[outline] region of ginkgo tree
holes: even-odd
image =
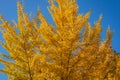
[[[2,63],[5,67],[4,69],[0,69],[0,72],[7,74],[9,80],[118,80],[120,79],[119,74],[120,76],[120,58],[119,54],[114,51],[111,46],[111,43],[112,33],[109,27],[106,34],[106,40],[102,42],[101,41],[100,32],[101,34],[102,29],[100,24],[102,19],[102,15],[100,17],[92,27],[88,21],[91,12],[86,13],[85,15],[79,14],[78,13],[78,5],[76,4],[76,0],[49,0],[50,5],[51,5],[48,9],[50,13],[55,24],[54,26],[48,22],[45,18],[41,13],[39,9],[38,10],[37,17],[31,19],[28,15],[24,10],[24,6],[22,5],[18,2],[17,5],[18,9],[17,11],[18,17],[18,21],[12,24],[5,20],[1,14],[0,16],[0,20],[2,23],[0,24],[0,28],[2,35],[3,33],[4,42],[0,42],[3,47],[9,52],[9,56],[3,53],[0,54],[0,63]],[[5,60],[8,59],[10,60]]]

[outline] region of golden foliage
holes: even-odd
[[[48,0],[51,5],[49,8],[49,12],[50,12],[55,24],[55,26],[54,26],[47,21],[41,13],[39,9],[38,11],[37,18],[31,19],[29,19],[29,16],[24,11],[24,7],[18,2],[17,7],[18,5],[18,22],[13,25],[14,24],[11,24],[1,16],[0,17],[1,22],[2,20],[2,24],[0,24],[1,28],[1,32],[5,41],[6,42],[1,42],[1,44],[9,53],[9,55],[1,54],[0,63],[2,63],[5,67],[4,69],[0,69],[0,72],[2,72],[8,75],[8,79],[11,80],[118,80],[120,79],[119,74],[120,76],[120,57],[111,47],[111,43],[112,33],[109,27],[106,34],[106,40],[102,43],[100,39],[101,39],[100,34],[102,30],[100,24],[102,19],[101,15],[100,17],[96,23],[91,27],[90,23],[88,21],[91,12],[89,12],[84,15],[78,14],[78,7],[76,3],[76,0]],[[2,59],[6,57],[10,61]]]

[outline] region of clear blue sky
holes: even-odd
[[[77,2],[80,7],[79,12],[83,14],[85,14],[87,11],[92,10],[92,12],[91,16],[89,20],[91,23],[92,24],[97,20],[100,14],[104,15],[103,16],[102,26],[103,30],[101,34],[102,38],[103,41],[105,38],[106,28],[107,30],[108,25],[110,25],[111,30],[115,31],[114,32],[113,39],[112,38],[112,43],[113,49],[120,53],[120,46],[119,48],[120,42],[120,37],[119,39],[120,35],[120,0],[77,0]],[[44,15],[48,20],[51,23],[53,23],[52,19],[46,7],[47,6],[49,6],[48,2],[46,1],[48,0],[24,0],[24,3],[23,3],[25,7],[26,12],[32,14],[32,16],[36,15],[37,10],[38,6],[39,6],[41,10]],[[0,0],[0,14],[2,14],[6,20],[7,19],[9,21],[13,20],[17,21],[17,9],[16,4],[18,0]],[[4,74],[0,74],[0,80],[7,80],[7,78]],[[5,53],[7,52],[0,46],[0,52]],[[0,40],[3,40],[2,37],[1,33],[0,36]],[[0,64],[0,68],[3,68],[4,66]]]

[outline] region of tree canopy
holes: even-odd
[[[102,15],[100,17],[92,27],[88,21],[91,12],[90,11],[84,15],[78,13],[78,5],[76,4],[76,0],[49,0],[50,5],[51,5],[48,9],[50,13],[55,24],[55,26],[49,23],[41,13],[39,9],[38,10],[37,15],[36,17],[31,19],[28,15],[24,10],[24,6],[18,2],[17,5],[18,9],[17,11],[18,17],[18,21],[13,24],[10,23],[6,20],[0,14],[0,21],[3,21],[0,25],[0,29],[2,34],[3,34],[4,42],[0,42],[0,44],[9,52],[9,56],[3,53],[0,54],[0,63],[2,63],[5,67],[4,69],[0,69],[0,72],[2,72],[8,75],[8,79],[11,80],[119,80],[120,78],[120,55],[115,52],[112,48],[111,42],[112,36],[112,32],[109,27],[106,33],[106,39],[105,41],[101,41],[101,37],[100,32],[101,34],[102,29],[100,24],[102,19]],[[10,60],[3,59],[6,58]]]

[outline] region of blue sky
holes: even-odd
[[[101,34],[102,38],[102,41],[105,40],[105,36],[106,30],[108,26],[109,25],[111,29],[112,30],[114,31],[113,40],[112,38],[112,43],[113,49],[117,51],[119,54],[120,52],[120,46],[119,48],[120,42],[120,37],[119,39],[120,35],[120,0],[77,0],[77,2],[80,8],[79,9],[79,13],[80,13],[84,14],[90,10],[92,10],[92,13],[90,18],[89,21],[91,24],[95,23],[95,22],[99,17],[100,14],[104,15],[103,16],[102,25],[101,23],[103,30]],[[29,13],[33,16],[35,16],[37,11],[37,8],[40,7],[41,11],[51,24],[52,23],[53,23],[52,19],[48,11],[46,6],[49,6],[48,2],[46,1],[48,0],[24,0],[25,11],[28,13]],[[6,20],[7,19],[9,21],[13,20],[17,21],[17,9],[16,4],[18,0],[0,0],[0,14],[2,14]],[[0,74],[0,80],[7,80],[7,78],[4,74]],[[0,46],[0,52],[5,53],[7,52]],[[3,40],[2,37],[1,33],[0,36],[0,40]],[[0,64],[0,68],[3,68],[4,66]]]

